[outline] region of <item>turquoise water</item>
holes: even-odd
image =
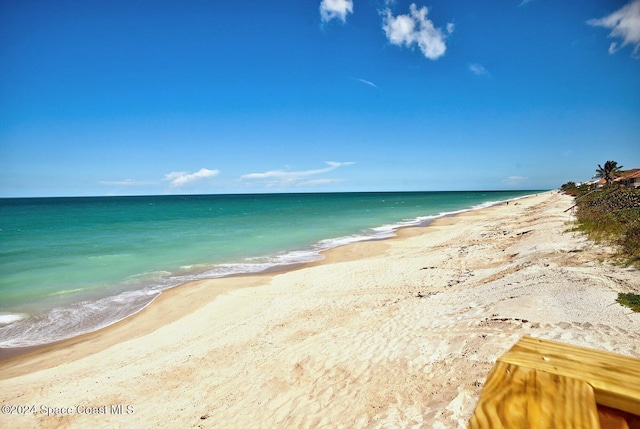
[[[36,345],[67,338],[111,324],[142,309],[164,290],[190,280],[253,272],[321,258],[320,251],[351,242],[390,237],[398,227],[423,224],[436,217],[527,195],[535,191],[499,192],[432,192],[234,195],[65,198],[0,199],[0,348]]]

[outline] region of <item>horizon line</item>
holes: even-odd
[[[38,196],[0,196],[0,200],[17,199],[28,199],[83,198],[123,198],[146,197],[186,197],[209,196],[229,196],[252,195],[297,195],[330,194],[355,194],[378,193],[419,193],[442,192],[546,192],[560,189],[560,187],[547,189],[497,189],[437,190],[390,190],[368,191],[317,191],[291,192],[287,191],[275,192],[240,192],[218,193],[164,194],[132,194],[110,195],[66,195],[48,196],[44,195]]]

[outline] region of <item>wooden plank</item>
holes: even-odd
[[[500,362],[527,367],[581,380],[590,384],[594,390],[596,403],[628,412],[640,416],[640,359],[558,342],[528,337],[524,337],[499,359]]]
[[[526,367],[501,362],[497,362],[491,371],[469,424],[470,429],[553,428],[600,429],[593,389],[586,382]]]

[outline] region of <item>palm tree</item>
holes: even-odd
[[[599,163],[596,172],[595,177],[600,178],[605,180],[608,186],[612,180],[616,177],[620,176],[622,173],[621,169],[624,167],[618,166],[616,161],[606,161],[603,168]]]

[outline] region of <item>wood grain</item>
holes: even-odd
[[[469,424],[470,429],[489,428],[600,428],[593,390],[587,382],[527,367],[498,361],[491,371]]]
[[[640,360],[635,358],[557,342],[528,337],[524,337],[499,359],[500,362],[522,366],[584,381],[592,386],[597,403],[634,414],[640,416]]]

